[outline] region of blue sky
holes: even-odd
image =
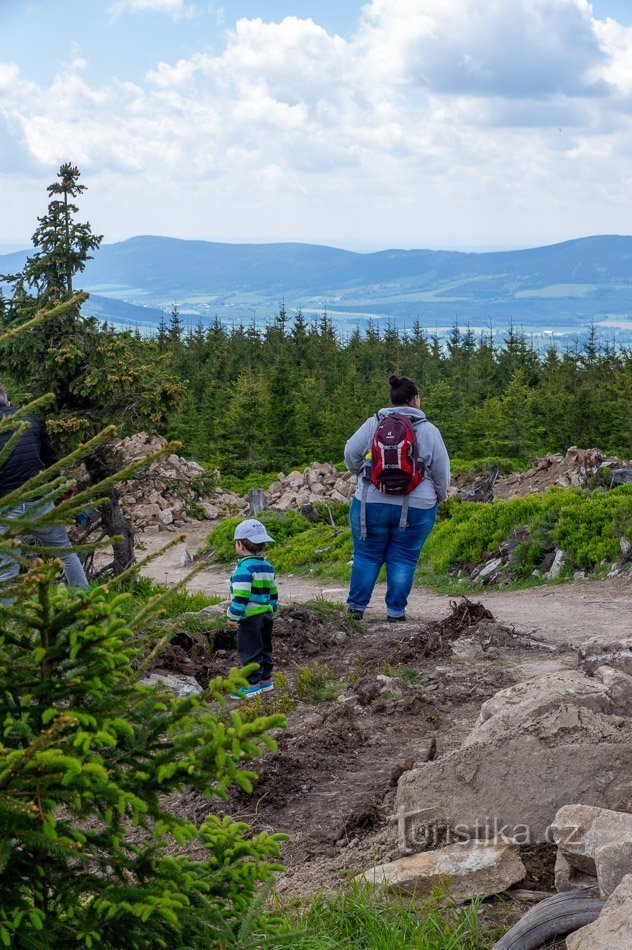
[[[542,244],[593,233],[631,233],[632,205],[632,2],[625,0],[372,0],[368,3],[226,0],[0,0],[0,186],[5,197],[0,229],[0,246],[27,242],[46,203],[45,189],[62,160],[78,163],[87,189],[81,212],[109,242],[144,233],[223,241],[310,241],[363,250],[388,247],[500,248]]]

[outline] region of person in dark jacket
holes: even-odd
[[[54,449],[44,422],[35,415],[26,415],[23,419],[29,423],[29,427],[22,435],[8,457],[0,467],[0,536],[6,528],[6,523],[19,518],[28,518],[30,513],[36,519],[54,509],[53,502],[35,499],[23,502],[9,510],[3,509],[1,499],[17,489],[43,470],[59,460],[59,456]],[[88,584],[80,559],[71,549],[71,543],[63,525],[30,527],[28,532],[47,547],[59,548],[59,557],[64,566],[64,572],[69,586],[87,588]],[[19,563],[6,552],[0,555],[0,585],[7,583],[19,573]],[[5,386],[0,383],[0,418],[5,418],[18,411],[10,405]],[[0,450],[6,445],[13,431],[5,428],[0,434]]]

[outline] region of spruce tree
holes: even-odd
[[[247,762],[274,745],[268,731],[284,722],[278,715],[243,724],[237,712],[225,712],[226,694],[245,682],[235,671],[211,681],[204,693],[177,699],[159,686],[143,684],[143,671],[160,644],[160,632],[146,636],[147,621],[160,602],[133,609],[129,596],[103,587],[73,592],[55,583],[56,566],[27,558],[28,548],[16,542],[24,524],[5,516],[25,499],[56,500],[68,484],[59,473],[72,468],[80,450],[0,500],[0,521],[4,522],[0,551],[22,560],[24,572],[2,590],[0,602],[0,715],[3,726],[0,742],[0,940],[4,946],[29,947],[178,948],[242,945],[270,924],[256,892],[278,867],[280,835],[253,834],[245,824],[208,815],[198,823],[182,816],[178,800],[184,793],[222,797],[232,783],[250,792],[253,778]],[[31,524],[57,524],[108,490],[108,481],[42,515],[31,515]],[[19,427],[25,413],[39,409],[35,403],[0,423],[0,429]]]

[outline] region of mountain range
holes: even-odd
[[[326,310],[337,323],[352,326],[372,318],[408,327],[416,320],[431,331],[455,324],[501,327],[511,322],[533,333],[582,333],[592,321],[616,332],[619,340],[632,340],[632,236],[600,235],[530,249],[476,253],[428,250],[387,250],[371,253],[359,253],[327,246],[294,243],[260,244],[228,244],[140,235],[118,243],[102,245],[77,282],[92,295],[84,310],[112,323],[156,327],[162,314],[176,302],[184,319],[205,322],[216,315],[226,322],[263,322],[276,312],[283,301],[290,314],[298,306],[310,317]],[[20,270],[26,251],[0,256],[0,274]]]

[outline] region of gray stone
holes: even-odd
[[[553,563],[546,576],[550,579],[555,579],[559,574],[565,562],[566,558],[565,552],[557,548]]]
[[[476,725],[464,742],[464,746],[501,734],[507,729],[514,728],[531,716],[540,715],[556,709],[563,703],[571,703],[584,706],[598,712],[608,713],[623,712],[615,703],[603,681],[588,677],[579,671],[555,671],[533,679],[522,682],[501,690],[483,704]]]
[[[608,898],[614,891],[626,875],[632,874],[632,839],[618,841],[613,841],[595,848],[595,864],[600,893],[603,898]]]
[[[632,874],[632,814],[608,809],[577,804],[570,804],[559,809],[550,828],[552,838],[558,847],[558,854],[564,858],[571,870],[568,876],[569,885],[575,886],[575,872],[596,876],[602,897],[608,897],[626,874]]]
[[[566,891],[580,889],[585,890],[596,896],[598,892],[598,884],[596,875],[591,875],[587,873],[579,871],[571,866],[562,853],[558,851],[554,868],[555,882],[555,888],[558,893]]]
[[[626,875],[606,903],[597,920],[572,934],[566,940],[566,947],[570,950],[629,950],[632,946],[632,875]]]
[[[162,684],[166,690],[173,693],[177,697],[181,697],[193,694],[199,694],[203,692],[202,688],[194,678],[190,676],[168,673],[163,673],[155,672],[148,675],[138,682],[140,685],[153,686]]]
[[[485,564],[483,568],[479,571],[477,576],[479,580],[486,578],[491,575],[499,569],[502,564],[502,558],[497,558],[489,561]]]
[[[206,520],[215,520],[219,518],[219,509],[207,501],[203,500],[199,503],[203,511],[203,515]]]
[[[341,503],[348,503],[348,497],[337,490],[333,489],[330,493],[329,497],[334,501]]]
[[[587,673],[592,674],[601,666],[605,665],[620,670],[625,673],[632,675],[632,637],[607,642],[601,637],[594,637],[585,642],[579,651],[580,667]]]
[[[172,524],[174,519],[172,509],[167,508],[162,510],[158,516],[158,522],[163,525],[168,525]]]
[[[547,839],[547,830],[559,809],[567,803],[580,799],[590,805],[619,808],[622,802],[632,801],[632,722],[617,716],[596,712],[579,704],[563,703],[541,714],[535,713],[522,719],[518,715],[495,734],[469,738],[465,747],[450,752],[403,775],[398,786],[396,809],[403,847],[414,847],[415,840],[423,840],[429,826],[441,824],[482,839],[502,834],[517,838],[519,842],[544,843]]]
[[[429,851],[401,858],[390,863],[379,865],[357,877],[358,881],[397,892],[410,892],[418,896],[426,895],[439,885],[445,884],[447,890],[455,901],[461,903],[478,896],[488,896],[502,892],[525,877],[526,872],[514,842],[504,837],[483,843],[476,841],[461,842],[435,851]]]

